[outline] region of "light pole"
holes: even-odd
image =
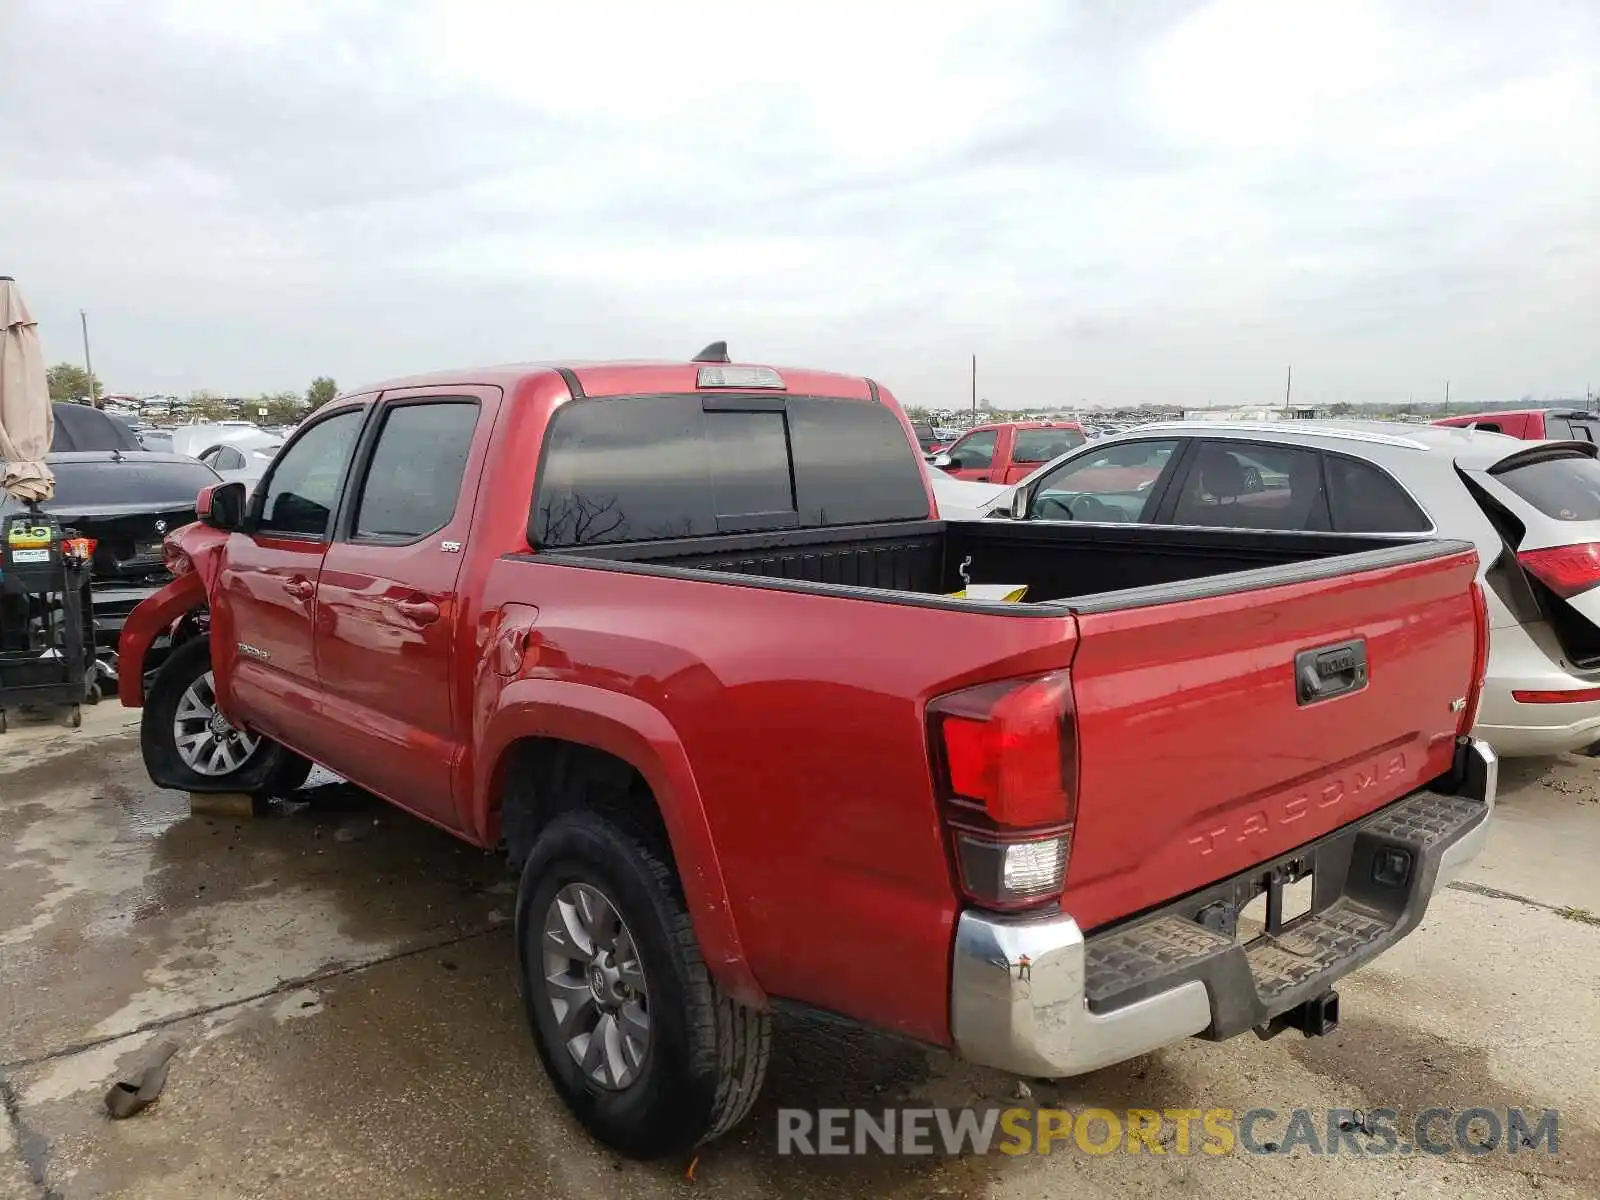
[[[86,311],[80,308],[80,315],[86,367],[90,392],[90,406],[98,409],[97,387],[92,367],[92,362],[90,354],[90,344],[87,323]]]

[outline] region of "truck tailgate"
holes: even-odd
[[[1420,787],[1450,769],[1456,736],[1466,731],[1483,623],[1474,590],[1477,555],[1463,543],[1430,543],[1381,565],[1330,578],[1237,590],[1175,586],[1170,598],[1128,593],[1078,605],[1079,643],[1073,666],[1080,760],[1078,813],[1063,905],[1086,930],[1140,911],[1295,849]]]

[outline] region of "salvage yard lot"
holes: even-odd
[[[1575,757],[1504,764],[1497,823],[1487,852],[1434,905],[1420,932],[1341,985],[1345,1023],[1328,1039],[1190,1043],[1077,1080],[1032,1084],[1028,1105],[1113,1108],[1396,1108],[1403,1116],[1430,1107],[1560,1109],[1558,1153],[1320,1158],[1086,1155],[1067,1145],[1048,1157],[801,1159],[777,1154],[778,1108],[1012,1105],[1017,1081],[869,1033],[784,1018],[766,1093],[753,1119],[695,1163],[627,1164],[589,1141],[550,1091],[533,1051],[512,982],[511,887],[501,862],[341,785],[324,786],[318,803],[255,820],[189,815],[187,797],[151,788],[139,760],[134,714],[104,706],[88,711],[82,732],[18,725],[0,746],[0,1198],[46,1197],[491,1196],[925,1197],[1166,1196],[1594,1196],[1600,1185],[1600,810],[1600,762]],[[164,1036],[181,1045],[160,1103],[131,1121],[110,1123],[100,1105],[106,1086]]]

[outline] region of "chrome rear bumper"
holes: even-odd
[[[1497,791],[1498,759],[1486,743],[1470,741],[1459,758],[1461,784],[1453,794],[1427,791],[1410,795],[1317,842],[1145,917],[1088,938],[1069,914],[1017,918],[967,910],[958,919],[953,960],[951,1006],[952,1037],[960,1055],[974,1062],[1026,1076],[1065,1078],[1141,1055],[1195,1034],[1220,1039],[1254,1028],[1326,991],[1330,984],[1400,940],[1419,923],[1431,896],[1483,849]],[[1346,873],[1340,895],[1281,932],[1245,943],[1196,921],[1195,909],[1283,863],[1309,857]],[[1407,855],[1405,883],[1379,886],[1375,854],[1381,851]]]

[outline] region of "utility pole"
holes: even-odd
[[[976,356],[974,353],[971,359],[971,399],[973,422],[976,425],[977,413],[977,396],[976,377],[977,373]]]
[[[1292,363],[1288,368],[1288,373],[1286,379],[1285,397],[1284,404],[1286,411],[1290,408],[1290,402],[1292,383]]]
[[[96,383],[92,367],[89,337],[86,314],[85,310],[80,309],[80,315],[86,368],[90,390],[90,407],[99,409]]]
[[[1450,382],[1447,378],[1445,382],[1444,395],[1444,409],[1447,416],[1450,412]]]

